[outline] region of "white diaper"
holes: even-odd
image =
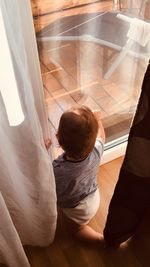
[[[66,216],[75,222],[81,225],[88,224],[89,221],[94,217],[97,212],[100,205],[100,195],[99,190],[98,188],[95,192],[87,196],[87,197],[80,201],[80,203],[74,208],[61,208],[61,209]]]

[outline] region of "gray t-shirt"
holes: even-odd
[[[60,155],[57,159],[53,161],[53,166],[56,183],[57,201],[59,206],[63,208],[72,208],[78,205],[81,200],[90,194],[97,190],[97,186],[96,177],[101,158],[103,151],[104,146],[100,139],[97,139],[94,148],[87,158],[81,161],[76,162],[70,161],[65,158],[65,154]]]

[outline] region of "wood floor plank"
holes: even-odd
[[[64,70],[64,69],[58,73],[55,73],[53,74],[55,78],[56,76],[58,81],[59,78],[60,80],[60,82],[62,86],[65,90],[69,92],[70,91],[74,90],[80,87],[80,84],[79,86],[78,80],[74,80],[72,76],[68,74],[70,73],[67,72],[67,70]]]
[[[49,71],[47,67],[41,62],[40,63],[41,74],[44,74],[48,72]]]
[[[99,99],[97,99],[97,102],[102,108],[109,116],[115,113],[117,113],[121,112],[122,108],[120,104],[109,95],[102,97]]]
[[[66,90],[63,89],[56,91],[53,93],[52,94],[53,97],[60,106],[64,111],[76,105],[76,102],[74,100],[68,93],[68,91],[66,95]]]
[[[46,88],[44,88],[44,93],[45,101],[49,101],[52,97],[51,96]]]
[[[112,86],[108,85],[103,85],[104,90],[114,99],[119,103],[121,102],[119,101],[124,101],[128,100],[129,96],[130,98],[129,94],[126,93],[122,90],[120,88],[117,84],[113,83],[110,85]]]
[[[59,121],[61,116],[63,112],[63,111],[59,105],[54,99],[49,99],[51,100],[45,103],[47,103],[46,108],[47,106],[47,111],[49,119],[50,120],[52,124],[55,129],[58,129]]]
[[[60,82],[56,79],[55,78],[51,73],[46,73],[46,74],[42,76],[43,80],[43,83],[47,90],[51,93],[57,90],[59,90],[63,89],[63,87]]]
[[[86,88],[86,93],[93,97],[95,100],[99,99],[103,97],[107,97],[108,95],[107,91],[105,91],[103,86],[99,83],[95,83],[97,84],[90,84],[92,85]]]

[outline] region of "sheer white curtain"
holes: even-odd
[[[0,88],[0,92],[4,91],[10,92],[5,99],[4,94],[0,93],[0,261],[5,263],[12,267],[30,267],[29,263],[25,255],[22,245],[25,244],[44,246],[50,244],[53,240],[55,232],[57,215],[56,206],[56,198],[54,177],[51,162],[43,143],[43,134],[46,138],[48,133],[44,108],[41,81],[39,77],[38,61],[37,59],[35,41],[33,34],[33,26],[31,23],[29,0],[0,0],[0,7],[12,62],[13,70],[17,86],[22,111],[24,115],[24,120],[18,125],[14,126],[10,126],[8,110],[8,102],[14,105],[13,90],[13,83],[6,87]],[[4,66],[4,62],[0,58],[0,80],[10,79],[9,70],[7,75]],[[0,51],[2,48],[1,44],[3,40],[0,32]],[[30,38],[26,39],[25,33],[30,33]],[[34,53],[28,53],[34,50]],[[13,107],[11,111],[13,114]]]

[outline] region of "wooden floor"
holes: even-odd
[[[150,219],[147,219],[139,229],[138,235],[133,239],[129,242],[122,244],[120,248],[116,250],[105,248],[102,246],[91,246],[83,244],[74,240],[67,232],[62,216],[60,216],[59,219],[57,232],[55,240],[53,244],[46,248],[39,248],[27,247],[26,252],[30,262],[31,267],[149,267],[150,265],[149,261],[150,249],[150,230],[149,232]],[[101,194],[101,203],[100,208],[97,214],[90,224],[95,230],[102,232],[105,224],[107,213],[108,207],[118,176],[121,164],[123,159],[119,158],[111,162],[100,167],[98,175],[98,182]]]

